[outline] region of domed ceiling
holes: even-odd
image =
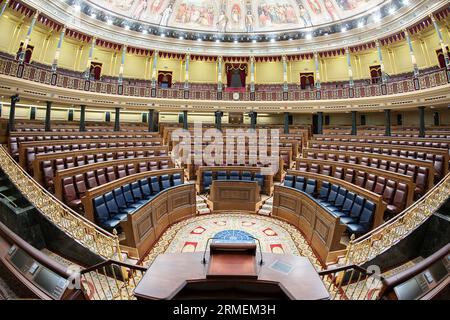
[[[89,2],[103,10],[131,19],[162,26],[172,28],[224,33],[259,32],[290,30],[312,27],[335,22],[353,17],[366,12],[384,3],[391,2],[384,0],[90,0]]]

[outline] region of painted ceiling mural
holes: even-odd
[[[284,30],[309,27],[334,22],[354,16],[367,11],[387,1],[385,0],[90,0],[91,2],[104,9],[130,18],[158,25],[185,29],[222,32],[254,32]]]

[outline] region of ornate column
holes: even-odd
[[[15,131],[15,111],[16,103],[20,101],[20,98],[18,94],[11,96],[10,110],[9,114],[8,125],[8,131],[10,132]]]
[[[0,10],[0,17],[2,16],[8,5],[10,1],[11,0],[6,0],[3,5],[1,9]]]
[[[284,112],[284,134],[289,134],[289,119],[290,113],[288,112]]]
[[[85,79],[85,80],[89,81],[90,79],[90,71],[91,63],[93,59],[93,54],[95,47],[96,42],[96,38],[94,37],[92,37],[91,44],[89,52],[88,58],[84,75]]]
[[[250,100],[255,100],[255,60],[254,56],[251,56],[250,59]]]
[[[409,49],[411,61],[413,66],[414,76],[416,79],[419,75],[419,71],[413,48],[411,39],[408,31],[405,28],[404,32],[405,36]]]
[[[354,91],[353,93],[354,88],[353,71],[351,61],[350,51],[348,47],[345,48],[345,52],[347,59],[348,70],[349,82],[349,96],[351,99],[354,95]]]
[[[47,101],[46,104],[45,125],[45,131],[51,131],[51,109],[52,103],[51,101]]]
[[[40,12],[38,11],[36,11],[33,17],[27,33],[26,38],[24,42],[22,47],[23,49],[19,56],[19,63],[22,64],[24,63],[26,49],[30,41],[31,34],[34,28],[35,24]]]
[[[217,130],[221,130],[222,119],[223,113],[222,111],[216,111],[215,114],[215,126]]]
[[[384,63],[382,53],[381,46],[379,40],[375,40],[375,42],[378,54],[379,62],[380,60],[381,76],[382,84],[386,84],[387,82],[387,78],[386,76]]]
[[[419,137],[425,137],[425,108],[424,106],[420,106],[419,108],[418,106],[419,112]]]
[[[316,99],[320,99],[321,98],[321,94],[320,89],[321,91],[321,86],[320,67],[319,56],[318,52],[314,52],[315,71],[315,79],[316,95]]]
[[[59,40],[57,46],[54,58],[52,65],[52,74],[51,83],[52,85],[56,85],[57,77],[57,73],[56,73],[62,45],[64,39],[66,28],[66,26],[65,25],[62,29]]]
[[[351,114],[352,127],[351,130],[351,135],[356,135],[357,133],[357,113],[356,111],[352,111]]]
[[[223,87],[222,78],[222,69],[223,57],[221,56],[219,56],[217,60],[218,66],[217,65],[218,71],[218,82],[217,86],[218,98],[220,100],[221,100]],[[220,99],[219,98],[220,95]]]
[[[288,92],[288,85],[287,68],[287,59],[286,55],[284,55],[282,56],[283,68],[283,92]],[[286,100],[288,99],[283,99]]]
[[[183,112],[183,129],[188,130],[188,111],[186,110],[184,111]]]
[[[189,98],[189,71],[190,55],[188,52],[185,57],[185,72],[184,91],[184,98],[187,99]]]
[[[257,112],[252,111],[249,113],[250,121],[250,128],[252,129],[256,129],[257,121]]]
[[[86,105],[81,105],[80,108],[80,118],[79,127],[79,131],[82,132],[86,131],[85,126],[85,121]]]
[[[387,136],[391,136],[391,111],[390,109],[386,109],[384,110],[385,114],[385,135]]]
[[[157,68],[157,64],[159,53],[159,51],[155,51],[154,53],[152,66],[151,79],[151,97],[156,97],[156,86]]]
[[[120,107],[115,107],[115,116],[114,131],[120,131]]]
[[[445,62],[447,73],[447,77],[449,83],[450,81],[450,60],[447,53],[447,46],[444,40],[438,24],[432,13],[430,16],[430,17],[432,21],[438,37],[443,55],[444,55]]]
[[[323,134],[323,112],[318,112],[317,115],[318,115],[317,128],[317,133],[319,134]]]
[[[148,112],[148,132],[153,132],[155,131],[154,124],[154,109],[149,109]]]
[[[118,83],[118,94],[122,95],[123,93],[123,81],[124,67],[127,49],[127,46],[125,45],[122,46],[121,63],[119,68]]]

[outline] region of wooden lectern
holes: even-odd
[[[207,279],[218,278],[236,278],[257,279],[256,250],[256,243],[212,243],[210,246],[210,256],[208,270],[206,276]]]

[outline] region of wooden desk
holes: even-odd
[[[210,208],[214,211],[221,211],[225,210],[230,211],[248,211],[256,213],[261,206],[260,187],[256,181],[228,180],[214,180],[211,185],[210,194],[208,201]]]
[[[329,294],[311,262],[305,257],[283,254],[263,253],[264,264],[257,267],[258,279],[231,279],[206,279],[208,264],[202,264],[203,252],[190,253],[162,254],[155,259],[134,291],[134,295],[140,300],[175,299],[188,285],[200,283],[207,293],[202,299],[213,299],[217,298],[214,293],[220,293],[220,286],[228,288],[232,286],[232,290],[237,292],[250,286],[263,288],[271,284],[277,286],[290,300],[316,300],[329,299]],[[277,270],[273,264],[277,263],[290,267],[290,273],[285,273]],[[236,298],[232,291],[229,296],[220,296],[224,298]],[[250,298],[241,295],[241,298]]]

